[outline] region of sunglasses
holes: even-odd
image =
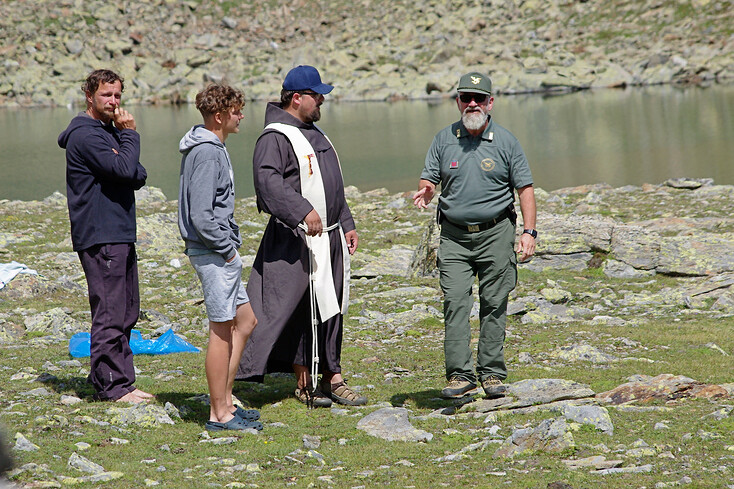
[[[466,104],[470,103],[472,99],[478,104],[484,103],[487,99],[488,95],[479,93],[463,92],[459,94],[459,98],[461,102]]]
[[[322,95],[318,93],[313,91],[299,91],[298,93],[302,94],[303,95],[308,95],[314,98],[315,99],[317,99]]]

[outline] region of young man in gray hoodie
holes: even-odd
[[[205,124],[192,127],[180,141],[179,150],[183,155],[180,173],[179,206],[179,229],[185,244],[185,250],[202,284],[210,331],[205,367],[210,396],[210,416],[205,426],[208,431],[256,429],[261,431],[262,425],[258,420],[260,412],[235,407],[232,400],[233,383],[243,349],[257,322],[241,279],[242,262],[237,251],[241,244],[239,229],[233,218],[235,200],[232,164],[224,143],[228,135],[239,132],[239,125],[243,117],[241,110],[245,103],[242,92],[226,85],[212,84],[197,94],[196,106],[202,115]]]

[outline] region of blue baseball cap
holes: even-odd
[[[312,66],[304,65],[299,65],[289,71],[284,80],[283,85],[283,89],[291,91],[310,90],[320,94],[327,94],[331,92],[334,87],[328,84],[322,83],[318,70]]]

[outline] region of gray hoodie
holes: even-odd
[[[183,155],[181,164],[180,175],[178,219],[180,232],[185,243],[186,253],[190,255],[212,252],[219,253],[227,260],[234,256],[241,243],[240,232],[233,218],[235,198],[232,166],[226,147],[215,134],[200,125],[196,125],[189,130],[180,141],[179,150]]]

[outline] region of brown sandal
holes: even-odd
[[[364,396],[361,396],[354,391],[347,385],[345,381],[343,381],[336,384],[325,383],[321,383],[321,391],[328,397],[340,404],[352,406],[359,406],[367,404],[368,399]]]

